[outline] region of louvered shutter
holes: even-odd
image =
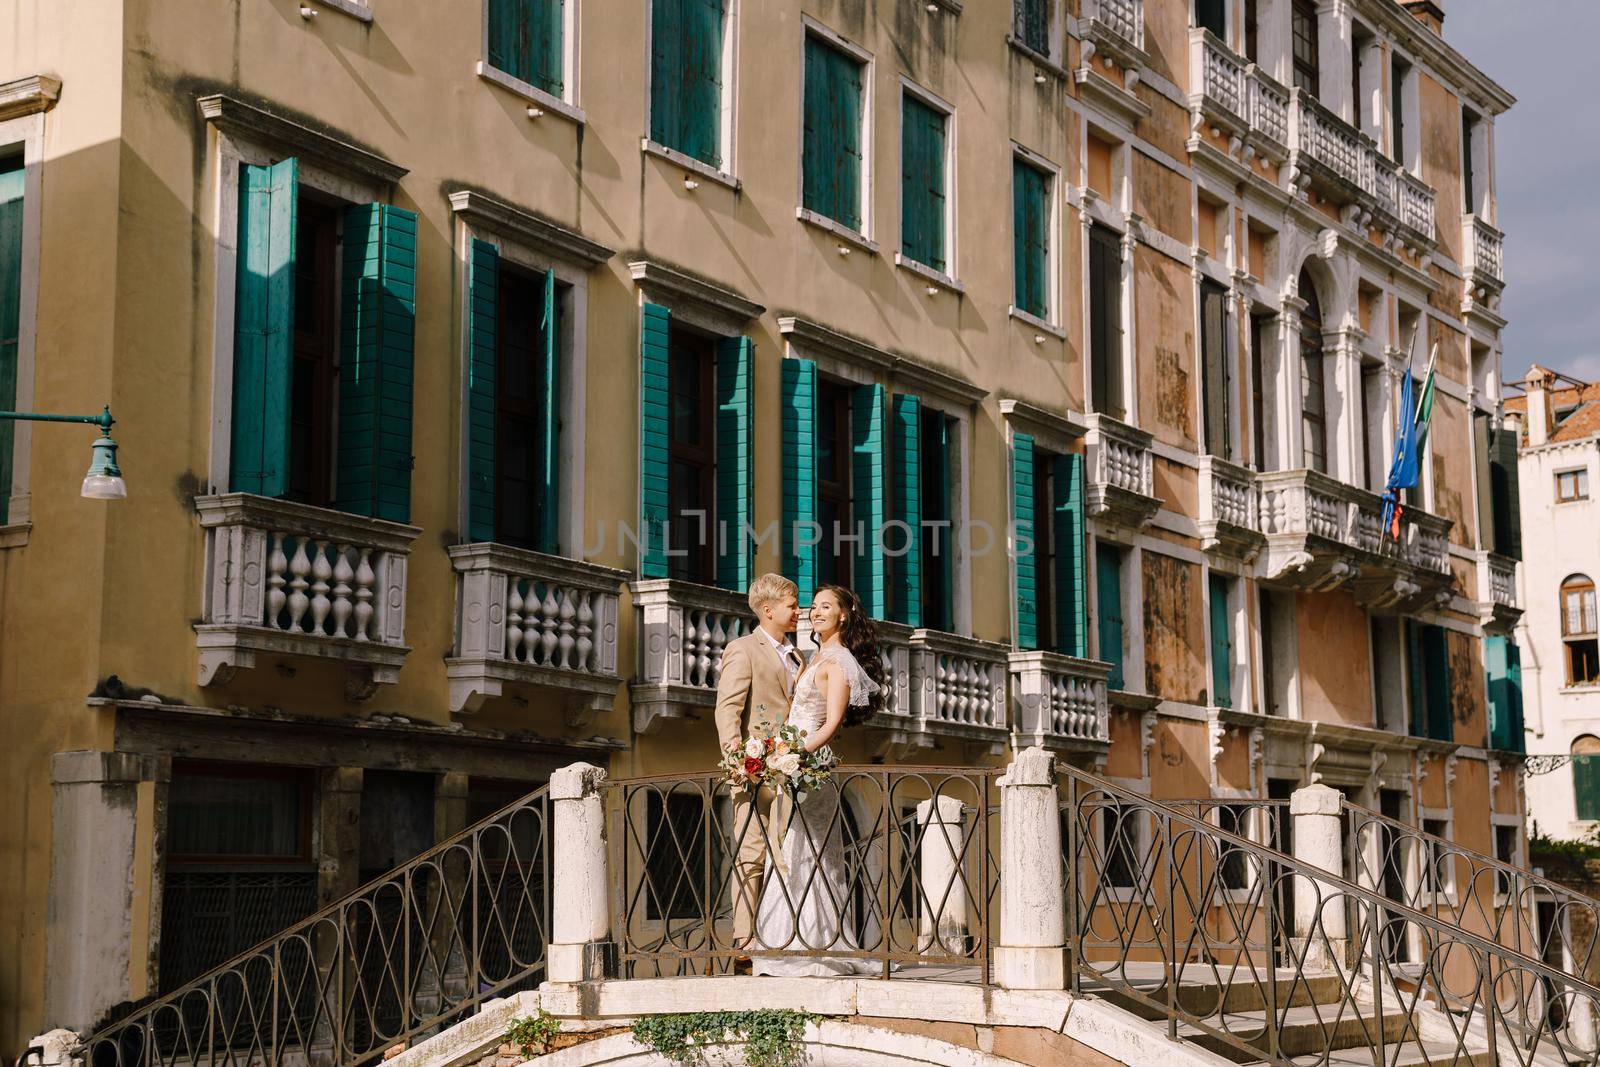
[[[930,522],[943,522],[943,526],[929,526],[923,554],[923,605],[921,614],[923,626],[948,631],[953,630],[954,564],[954,540],[956,533],[953,523],[951,488],[953,472],[950,437],[953,420],[942,411],[924,406],[921,417],[922,439],[922,499],[924,520]]]
[[[909,258],[939,271],[948,269],[945,254],[945,117],[943,113],[907,95],[903,101],[902,122],[902,253]]]
[[[1427,736],[1435,740],[1449,741],[1453,739],[1453,718],[1447,635],[1443,628],[1435,625],[1423,625],[1422,630],[1422,648],[1424,664],[1425,699],[1427,710]]]
[[[808,542],[814,541],[814,526],[817,521],[816,471],[817,433],[817,375],[814,361],[800,359],[784,359],[781,364],[782,411],[781,422],[783,465],[782,488],[782,519],[783,573],[797,583],[799,603],[808,604],[815,593],[818,574],[817,545]]]
[[[21,158],[0,164],[0,410],[14,410],[16,401],[17,367],[20,343],[20,316],[22,241],[25,172]],[[15,421],[0,419],[0,525],[8,521],[9,505],[13,482]]]
[[[1019,159],[1014,159],[1013,165],[1014,225],[1014,301],[1018,309],[1044,319],[1049,313],[1047,283],[1049,217],[1047,195],[1049,179],[1046,175]]]
[[[1212,663],[1212,704],[1220,708],[1231,708],[1232,642],[1227,582],[1223,576],[1214,573],[1209,576],[1210,651]]]
[[[554,272],[549,270],[544,277],[538,342],[538,377],[543,405],[535,458],[535,475],[540,495],[537,510],[537,545],[542,552],[555,553],[559,552],[561,393],[560,366],[560,306]]]
[[[1084,497],[1084,458],[1080,453],[1056,456],[1053,461],[1053,480],[1056,491],[1054,541],[1056,637],[1058,651],[1081,658],[1088,657],[1087,584]]]
[[[669,511],[669,346],[670,312],[666,307],[645,303],[641,316],[640,373],[640,464],[639,468],[640,546],[639,574],[646,578],[668,577],[666,542]]]
[[[342,510],[397,522],[409,522],[412,465],[413,375],[416,295],[417,222],[415,213],[391,205],[369,204],[349,207],[344,213],[343,272],[341,283],[341,343],[336,506]]]
[[[1208,283],[1201,286],[1201,318],[1205,448],[1207,453],[1227,459],[1231,457],[1228,408],[1229,390],[1229,362],[1227,356],[1225,290]]]
[[[885,533],[886,555],[891,577],[891,608],[889,618],[914,627],[923,626],[921,614],[923,569],[921,537],[922,503],[921,422],[923,412],[920,397],[898,393],[892,398],[891,437],[893,503],[891,521],[899,524]]]
[[[857,386],[852,390],[851,419],[852,445],[852,510],[856,529],[848,533],[862,533],[862,541],[856,546],[853,575],[856,592],[870,617],[882,619],[887,615],[887,580],[884,555],[881,549],[881,535],[886,516],[885,456],[887,411],[886,392],[883,386],[875,383]]]
[[[491,542],[496,537],[496,399],[499,254],[495,245],[475,238],[471,243],[468,273],[468,385],[467,426],[468,531],[472,542]]]
[[[1032,542],[1028,552],[1016,551],[1015,556],[1017,618],[1017,645],[1024,649],[1037,649],[1039,645],[1037,609],[1038,573],[1037,563],[1039,542],[1035,512],[1035,452],[1033,436],[1023,433],[1014,433],[1012,443],[1012,513],[1019,540]]]
[[[1493,433],[1492,474],[1495,551],[1515,559],[1522,559],[1520,528],[1520,493],[1518,459],[1518,436],[1516,431],[1498,427]]]
[[[1099,659],[1112,665],[1107,685],[1113,690],[1124,690],[1124,624],[1122,608],[1122,554],[1120,549],[1101,543],[1096,548],[1097,583],[1097,600]]]
[[[298,164],[294,156],[269,166],[241,165],[237,272],[230,489],[276,498],[288,491],[289,433],[292,379]]]
[[[752,554],[753,544],[745,531],[753,526],[752,496],[753,492],[753,341],[743,336],[718,339],[715,352],[715,369],[718,406],[716,416],[716,516],[720,529],[712,532],[716,540],[716,563],[717,583],[724,588],[743,592],[753,579]]]

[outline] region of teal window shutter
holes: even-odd
[[[21,155],[0,162],[0,410],[15,410],[20,340],[20,315],[24,178],[23,161]],[[9,503],[13,485],[15,420],[0,420],[0,524],[8,521]]]
[[[1055,598],[1057,651],[1080,658],[1088,658],[1088,646],[1086,551],[1084,497],[1084,458],[1082,454],[1066,454],[1053,458],[1053,480],[1057,495],[1055,503]]]
[[[294,294],[298,184],[298,160],[292,157],[269,166],[242,165],[239,216],[230,489],[276,498],[288,492],[289,439],[294,327]]]
[[[1427,737],[1427,693],[1422,645],[1422,625],[1407,619],[1404,624],[1406,647],[1408,689],[1411,711],[1410,719],[1412,736]]]
[[[471,541],[492,542],[496,535],[496,398],[499,252],[493,244],[473,238],[470,249],[468,293],[468,528]]]
[[[1212,687],[1212,704],[1220,708],[1230,708],[1233,646],[1227,579],[1221,575],[1212,572],[1209,576],[1210,641]]]
[[[1049,240],[1049,176],[1019,159],[1013,160],[1014,228],[1014,300],[1017,308],[1042,319],[1049,316],[1048,284]]]
[[[946,271],[945,240],[946,193],[945,188],[946,155],[946,115],[910,95],[904,95],[902,114],[902,255],[939,271]]]
[[[808,605],[815,592],[818,573],[817,545],[809,544],[817,517],[816,472],[817,436],[817,381],[816,364],[809,360],[786,358],[781,363],[782,410],[781,421],[783,464],[782,497],[782,521],[783,573],[797,583],[799,603]]]
[[[1520,491],[1518,469],[1518,435],[1516,431],[1498,428],[1493,431],[1490,466],[1492,512],[1493,550],[1514,559],[1522,559],[1520,529]]]
[[[1600,820],[1600,755],[1575,753],[1572,757],[1573,779],[1577,819],[1587,821]]]
[[[890,571],[890,619],[914,627],[922,627],[922,479],[921,434],[922,406],[919,396],[897,394],[892,397],[891,428],[891,447],[894,468],[891,522],[902,524],[886,530],[884,535],[887,561]]]
[[[1026,553],[1018,551],[1015,557],[1017,616],[1017,645],[1024,649],[1037,649],[1039,645],[1037,610],[1038,587],[1037,548],[1038,543],[1035,510],[1035,453],[1033,436],[1023,433],[1014,433],[1012,445],[1012,511],[1018,537],[1031,543],[1033,547]]]
[[[538,519],[537,542],[540,550],[549,553],[559,553],[561,392],[560,367],[560,307],[554,271],[547,271],[544,276],[542,290],[542,313],[540,318],[538,379],[544,402],[544,416],[541,422],[536,457],[536,473],[541,496],[537,513]]]
[[[1496,750],[1505,750],[1508,731],[1508,697],[1506,692],[1508,677],[1507,646],[1509,642],[1505,636],[1492,634],[1484,636],[1484,647],[1488,717],[1489,748]]]
[[[718,405],[716,416],[715,514],[721,530],[715,531],[717,584],[727,589],[745,591],[753,578],[752,555],[753,546],[746,530],[753,527],[753,341],[747,336],[719,338],[715,350],[715,370]]]
[[[858,231],[861,227],[860,186],[862,166],[861,132],[862,64],[811,34],[805,40],[803,160],[803,207]]]
[[[1525,753],[1526,741],[1520,658],[1520,648],[1513,639],[1507,642],[1507,684],[1509,723],[1506,751]]]
[[[564,94],[564,63],[563,46],[564,24],[563,0],[488,0],[488,62],[490,66],[558,97]]]
[[[336,507],[343,511],[399,522],[409,522],[412,455],[413,375],[416,280],[416,215],[408,210],[380,204],[352,206],[345,211],[341,291],[341,352],[339,376]]]
[[[953,420],[943,412],[924,405],[921,412],[922,510],[924,523],[922,557],[922,593],[921,626],[946,631],[953,630],[954,572],[954,536],[951,491],[953,465],[951,460],[950,433]]]
[[[725,13],[722,0],[652,0],[651,139],[715,167],[721,167],[722,60]]]
[[[1447,638],[1444,628],[1434,625],[1423,625],[1422,630],[1422,648],[1424,664],[1424,683],[1427,714],[1427,737],[1437,740],[1453,741],[1452,701]]]
[[[1098,637],[1099,645],[1099,659],[1112,665],[1107,685],[1113,690],[1123,690],[1125,686],[1124,671],[1124,624],[1122,602],[1122,554],[1120,549],[1101,542],[1096,544]]]
[[[852,476],[851,487],[854,529],[849,534],[861,533],[862,539],[856,547],[853,573],[855,590],[870,617],[881,619],[887,615],[887,580],[881,537],[886,516],[885,454],[887,413],[886,392],[882,385],[874,383],[856,386],[852,391],[851,418],[852,448]]]
[[[670,313],[666,307],[647,303],[643,306],[641,319],[640,410],[640,548],[639,574],[646,578],[667,578],[669,571],[666,549],[666,533],[669,520],[669,479],[668,475],[670,362],[669,355]]]

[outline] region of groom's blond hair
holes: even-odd
[[[751,585],[748,592],[748,602],[753,612],[759,616],[764,605],[793,596],[798,597],[798,587],[793,581],[779,574],[769,572],[758,577]]]

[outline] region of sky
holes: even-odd
[[[1504,262],[1507,284],[1500,310],[1510,321],[1503,335],[1502,374],[1506,380],[1520,380],[1532,362],[1588,380],[1600,379],[1600,255],[1585,255],[1600,248],[1600,108],[1589,102],[1598,61],[1593,43],[1600,38],[1600,0],[1443,0],[1445,40],[1518,99],[1512,109],[1495,121],[1495,145],[1499,228],[1506,233]]]

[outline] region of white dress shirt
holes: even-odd
[[[787,640],[780,642],[772,637],[768,631],[761,628],[761,632],[772,645],[788,672],[791,688],[801,667],[801,657],[795,645]]]

